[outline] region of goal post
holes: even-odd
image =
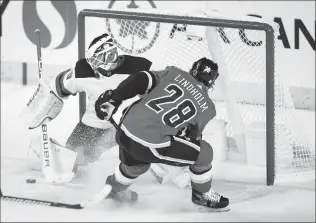
[[[80,12],[78,16],[78,51],[79,59],[84,58],[86,49],[85,42],[85,17],[95,17],[119,19],[128,20],[147,21],[161,23],[182,24],[211,27],[221,27],[237,29],[256,30],[261,30],[265,32],[267,41],[266,46],[266,66],[267,82],[266,86],[267,90],[266,105],[266,114],[267,112],[266,121],[267,129],[266,133],[267,147],[266,151],[267,155],[267,171],[266,175],[267,181],[267,185],[273,185],[274,181],[274,115],[274,48],[274,30],[269,24],[257,22],[252,22],[232,20],[193,17],[177,16],[173,15],[163,16],[156,14],[134,12],[107,10],[97,10],[85,9]],[[84,113],[86,104],[86,96],[84,92],[79,94],[80,111],[80,119]],[[219,51],[214,52],[215,57],[221,57]],[[237,118],[233,121],[236,122],[240,122]],[[214,33],[210,33],[211,39]],[[218,65],[221,67],[226,67],[221,64]],[[234,109],[232,105],[230,109]]]
[[[153,62],[152,69],[163,69],[167,66],[176,66],[186,71],[197,59],[207,56],[219,64],[219,77],[213,91],[209,95],[214,100],[217,112],[216,118],[227,121],[227,139],[233,141],[238,150],[244,154],[256,148],[249,148],[247,133],[252,125],[264,126],[264,142],[265,176],[266,185],[274,185],[276,172],[286,172],[296,173],[304,169],[315,169],[315,164],[311,161],[316,155],[312,152],[306,155],[304,147],[297,146],[299,153],[295,150],[293,145],[300,145],[291,134],[292,126],[288,127],[286,118],[292,118],[294,122],[292,101],[288,91],[275,77],[275,31],[272,25],[258,18],[223,16],[216,12],[201,13],[183,12],[176,13],[156,10],[139,12],[135,10],[101,10],[83,9],[78,16],[78,53],[79,59],[84,58],[87,45],[93,38],[107,31],[113,37],[119,49],[120,54],[127,54],[145,57]],[[190,40],[187,32],[192,26],[202,28],[201,40]],[[79,93],[80,119],[84,113],[86,104],[86,93]],[[300,161],[293,161],[297,154],[305,154],[303,158],[299,155]],[[90,19],[94,20],[89,24]]]

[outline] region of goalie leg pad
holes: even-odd
[[[72,172],[75,162],[77,155],[77,153],[61,145],[54,139],[50,139],[50,141],[52,152],[52,158],[53,156],[52,162],[54,162],[55,166],[56,167],[59,174],[70,173]],[[42,164],[43,160],[41,155],[42,145],[41,136],[36,136],[31,142],[29,149],[27,153],[27,157],[26,162],[28,166],[29,167],[34,170],[41,171],[42,169]]]
[[[56,140],[51,138],[51,144],[53,149],[52,150],[54,154],[54,158],[55,166],[57,167],[57,171],[63,174],[66,173],[71,173],[73,170],[74,166],[77,156],[77,152],[71,150],[59,144]]]
[[[88,164],[88,163],[92,163],[98,160],[104,152],[113,147],[117,145],[115,139],[115,135],[116,131],[114,127],[106,129],[101,129],[92,127],[87,125],[82,122],[79,122],[74,129],[67,140],[66,147],[78,153],[77,161],[76,161],[79,166],[84,166]]]

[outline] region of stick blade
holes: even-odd
[[[86,207],[89,207],[99,203],[103,200],[111,193],[112,189],[113,188],[109,185],[105,185],[102,190],[98,193],[91,199],[87,201],[85,201],[80,204],[82,208]]]

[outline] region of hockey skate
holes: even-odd
[[[218,193],[216,192],[211,188],[208,192],[204,193],[201,193],[193,189],[192,190],[192,200],[193,204],[197,205],[196,208],[205,210],[209,212],[222,212],[231,210],[227,207],[229,204],[229,199],[224,197]]]
[[[138,195],[135,191],[129,190],[119,191],[121,192],[115,192],[112,190],[110,194],[105,198],[110,199],[111,199],[118,203],[123,204],[133,204],[137,202],[138,200]]]
[[[111,199],[120,204],[133,204],[137,202],[138,200],[138,194],[134,191],[124,188],[116,181],[114,176],[112,175],[107,178],[106,183],[107,184],[112,186],[112,190],[106,198],[107,199]]]

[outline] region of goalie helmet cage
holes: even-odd
[[[101,10],[83,9],[78,16],[78,55],[80,59],[85,57],[87,28],[86,17],[104,19],[106,30],[100,29],[100,32],[108,32],[112,35],[116,25],[120,24],[120,30],[118,36],[125,37],[132,33],[132,48],[128,49],[114,38],[120,50],[131,55],[142,56],[151,60],[158,69],[162,69],[166,66],[177,66],[187,71],[196,59],[206,56],[216,61],[219,65],[220,74],[219,83],[214,89],[214,100],[217,111],[217,117],[228,121],[227,129],[228,139],[236,145],[241,152],[246,148],[245,131],[252,124],[257,126],[264,123],[265,131],[266,163],[266,185],[273,185],[275,181],[276,171],[281,171],[286,168],[292,168],[295,175],[301,171],[314,169],[315,163],[310,160],[316,157],[309,152],[295,151],[304,154],[303,164],[293,168],[293,159],[294,149],[301,150],[305,147],[295,142],[296,138],[290,135],[293,127],[286,131],[288,119],[292,118],[294,109],[289,92],[279,83],[275,79],[275,53],[274,49],[275,33],[273,26],[257,18],[236,18],[229,16],[220,16],[216,11],[211,14],[197,14],[193,16],[190,12],[186,14],[154,11],[144,12],[129,10],[120,11],[110,10]],[[150,47],[154,48],[153,44],[149,47],[142,47],[137,50],[135,34],[142,40],[147,39],[149,35],[145,29],[149,29],[150,24],[157,24],[153,30],[159,30],[152,39],[158,47],[159,53],[152,59],[147,51]],[[79,93],[80,119],[86,110],[86,93]],[[249,97],[251,88],[256,92],[264,92],[255,103]],[[249,93],[238,95],[241,89],[249,89]],[[275,148],[280,145],[288,150],[286,152],[280,151]],[[169,30],[161,46],[157,43],[166,34],[166,30]],[[278,115],[277,120],[284,118],[283,123],[276,123],[276,110]],[[205,35],[202,41],[198,41],[200,34]],[[238,82],[240,86],[236,88],[234,84]],[[256,41],[248,40],[247,35]],[[234,31],[239,34],[233,36]],[[222,91],[215,91],[218,87]],[[262,85],[261,89],[257,83]]]

